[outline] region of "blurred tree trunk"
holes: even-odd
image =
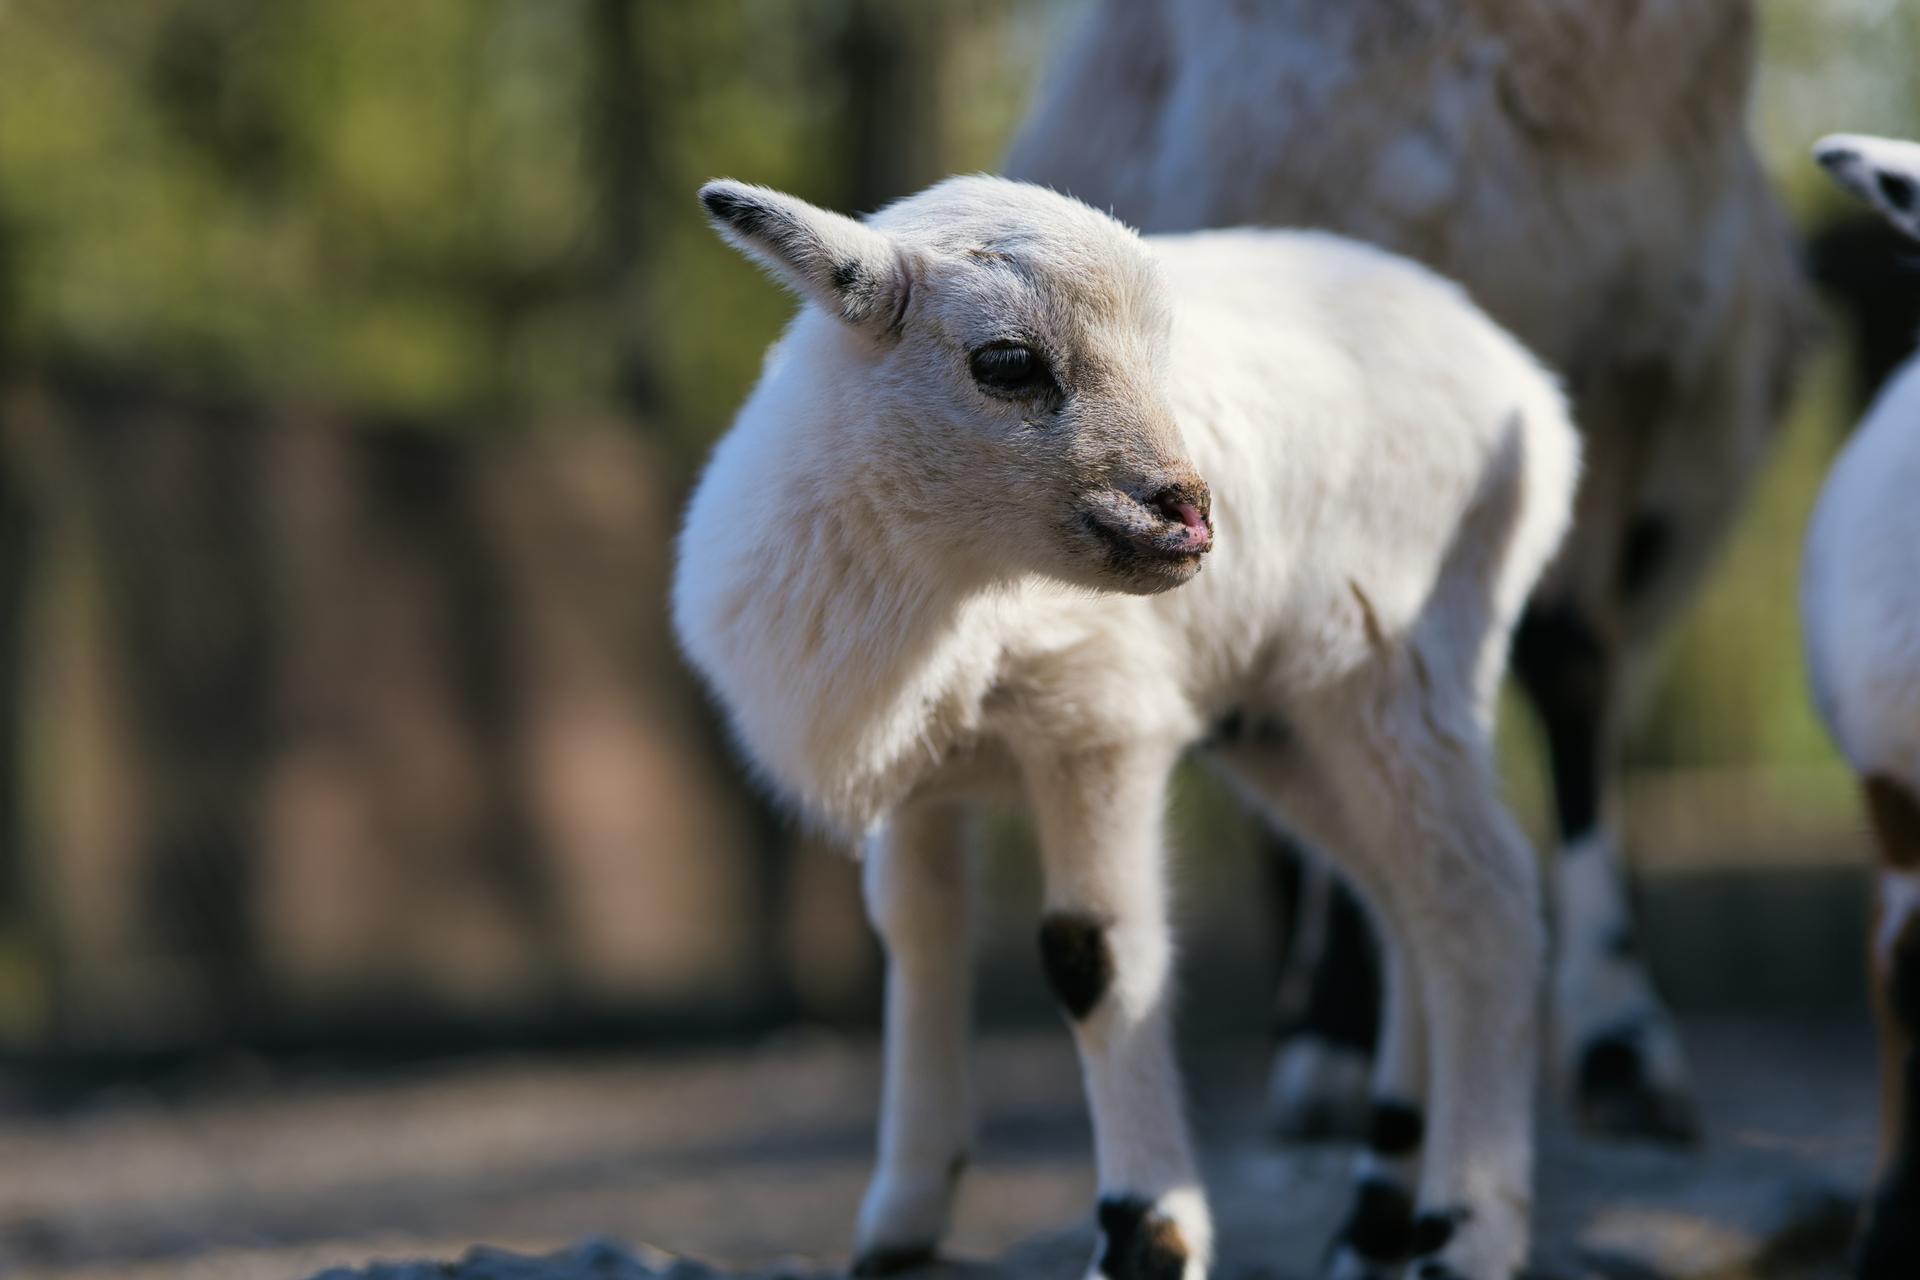
[[[22,769],[24,724],[22,711],[29,574],[34,547],[34,524],[28,496],[6,423],[0,420],[0,933],[13,933],[27,926],[32,897],[27,860]]]
[[[131,744],[148,798],[147,824],[134,868],[159,957],[175,968],[191,1002],[204,1004],[209,1029],[224,1031],[260,1015],[259,949],[252,914],[252,872],[259,834],[256,819],[271,727],[273,650],[263,529],[256,510],[258,426],[243,415],[97,394],[90,389],[74,402],[74,429],[88,512],[100,527],[109,614],[130,713]]]
[[[945,39],[954,17],[946,0],[915,4],[904,0],[850,0],[844,24],[829,53],[840,83],[847,87],[844,124],[842,197],[850,210],[867,213],[892,200],[912,193],[945,175],[941,102],[945,76]]]
[[[646,273],[650,224],[659,217],[658,194],[669,187],[657,141],[668,130],[667,107],[642,56],[635,0],[591,0],[583,15],[592,76],[586,104],[599,214],[598,243],[606,314],[617,317],[618,383],[627,409],[643,421],[661,411],[660,382],[643,317],[659,310],[648,306],[651,284]],[[791,928],[793,838],[786,825],[765,798],[739,779],[739,803],[749,819],[752,887],[749,897],[754,918],[746,934],[754,953],[747,967],[763,997],[760,1016],[771,1022],[791,1018],[798,1004],[785,940]],[[732,761],[734,752],[716,710],[703,698],[699,719],[703,749],[715,760]]]
[[[634,0],[592,0],[583,13],[591,79],[586,97],[586,121],[599,221],[597,239],[604,312],[617,320],[612,334],[617,350],[616,384],[629,410],[644,414],[656,408],[661,381],[653,367],[653,349],[641,324],[650,292],[645,246],[647,225],[655,211],[648,206],[665,183],[656,141],[662,122],[637,41]]]
[[[0,220],[0,934],[19,936],[32,930],[32,888],[28,861],[23,768],[25,727],[23,709],[29,576],[35,541],[34,520],[22,464],[20,444],[5,417],[4,391],[12,370],[13,292],[12,238],[5,222]]]
[[[522,671],[508,614],[514,599],[490,516],[477,492],[474,444],[431,430],[403,428],[366,437],[375,521],[417,546],[435,574],[426,588],[441,598],[433,614],[444,621],[445,631],[430,638],[446,671],[451,715],[457,720],[451,739],[469,749],[479,784],[472,865],[493,897],[504,907],[531,968],[532,985],[550,998],[562,998],[578,990],[568,945],[568,925],[528,796]]]

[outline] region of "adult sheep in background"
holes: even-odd
[[[1052,70],[1008,157],[1007,174],[1066,191],[1151,233],[1247,224],[1327,227],[1407,254],[1451,277],[1564,377],[1585,442],[1586,470],[1567,547],[1535,593],[1515,641],[1514,670],[1544,722],[1561,842],[1555,873],[1551,1040],[1560,1079],[1588,1127],[1603,1131],[1685,1139],[1696,1127],[1681,1042],[1640,960],[1606,799],[1609,766],[1655,639],[1698,580],[1775,433],[1810,317],[1788,231],[1749,145],[1744,120],[1755,50],[1749,0],[1600,0],[1572,5],[1523,0],[1275,0],[1108,0],[1095,4]],[[1363,1048],[1329,1050],[1342,1000],[1308,1001],[1316,1022],[1283,1046],[1274,1075],[1281,1124],[1294,1131],[1365,1113]],[[1331,958],[1320,983],[1352,974],[1364,956]],[[1356,931],[1313,927],[1310,936],[1347,937]]]
[[[1324,233],[1234,232],[1143,239],[1088,206],[1023,183],[955,178],[857,223],[763,188],[716,181],[701,196],[718,230],[806,299],[696,488],[679,546],[673,601],[676,632],[766,782],[813,821],[867,843],[867,906],[887,952],[886,1067],[878,1167],[861,1213],[856,1270],[880,1272],[928,1258],[943,1236],[969,1143],[967,902],[957,809],[979,791],[1023,790],[1037,823],[1045,889],[1041,957],[1080,1051],[1094,1127],[1100,1191],[1098,1272],[1112,1280],[1199,1280],[1211,1256],[1211,1225],[1187,1134],[1172,1043],[1164,813],[1170,769],[1197,743],[1252,804],[1312,836],[1369,894],[1418,988],[1403,987],[1381,1057],[1393,1076],[1381,1117],[1396,1139],[1364,1187],[1334,1271],[1368,1277],[1411,1261],[1421,1276],[1506,1280],[1526,1257],[1541,926],[1534,856],[1499,798],[1489,737],[1512,624],[1567,525],[1578,442],[1552,378],[1452,286],[1410,262]]]

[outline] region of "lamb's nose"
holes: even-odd
[[[1164,486],[1147,499],[1146,504],[1170,522],[1184,526],[1187,538],[1195,550],[1204,551],[1211,546],[1212,530],[1209,519],[1210,507],[1210,493],[1204,482],[1194,478]]]

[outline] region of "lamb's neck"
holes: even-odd
[[[999,592],[983,577],[961,576],[930,530],[887,502],[885,478],[865,475],[857,463],[802,449],[780,459],[765,454],[759,507],[770,514],[755,548],[734,562],[723,649],[753,680],[730,698],[748,745],[768,771],[810,809],[841,827],[864,830],[973,730],[998,647],[990,640]]]

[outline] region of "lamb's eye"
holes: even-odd
[[[1054,390],[1054,380],[1046,361],[1031,347],[1015,342],[996,342],[974,350],[970,357],[970,372],[982,389],[999,396],[1030,396]]]

